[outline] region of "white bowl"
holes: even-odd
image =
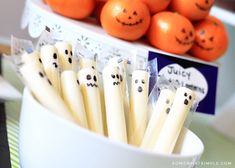
[[[29,91],[25,88],[23,98],[20,121],[19,146],[20,158],[21,166],[24,168],[145,168],[166,168],[175,167],[185,168],[194,167],[195,163],[199,160],[204,148],[203,144],[197,136],[189,130],[185,129],[181,132],[181,137],[178,141],[174,153],[176,154],[166,155],[154,153],[128,145],[112,141],[105,137],[96,134],[58,117],[43,107],[34,99]]]

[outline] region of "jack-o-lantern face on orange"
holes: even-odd
[[[183,15],[189,19],[193,21],[198,20],[200,20],[204,18],[209,14],[210,10],[214,3],[214,0],[172,0],[171,5],[170,5],[172,10],[177,12]]]
[[[222,22],[215,18],[211,16],[206,19],[200,22],[195,25],[196,35],[195,42],[193,46],[190,51],[191,54],[196,57],[207,61],[213,61],[217,59],[223,55],[226,50],[228,46],[228,36],[225,27],[224,27]]]
[[[142,2],[138,0],[109,0],[104,6],[101,13],[101,24],[105,31],[111,35],[119,38],[132,41],[137,39],[144,35],[148,28],[150,21],[150,14],[147,6]]]
[[[151,44],[156,47],[162,50],[172,53],[179,54],[183,54],[187,52],[191,47],[193,44],[195,36],[195,34],[193,26],[190,21],[183,16],[180,15],[176,13],[168,12],[162,12],[155,14],[152,18],[149,30],[147,34],[148,39],[150,43]]]

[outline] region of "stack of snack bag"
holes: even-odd
[[[27,87],[38,102],[52,112],[62,118],[100,135],[105,136],[112,140],[140,147],[149,150],[168,154],[172,153],[181,130],[190,111],[195,111],[196,97],[195,92],[185,87],[180,87],[175,84],[166,80],[162,77],[156,81],[157,77],[156,65],[158,61],[155,59],[145,64],[133,64],[135,57],[130,60],[120,57],[114,57],[107,60],[97,58],[79,44],[78,43],[74,49],[70,43],[62,41],[53,41],[40,46],[35,51],[31,42],[13,38],[13,54],[12,58],[17,66],[19,73]],[[22,51],[16,53],[16,43]],[[154,83],[154,87],[150,89],[150,82]],[[127,67],[132,66],[132,68]]]

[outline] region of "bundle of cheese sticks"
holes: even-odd
[[[183,87],[179,87],[176,89],[165,88],[156,93],[154,89],[159,89],[156,83],[151,95],[155,97],[155,101],[149,101],[149,82],[151,73],[147,67],[141,69],[137,68],[131,72],[130,85],[128,85],[127,70],[128,60],[118,57],[111,58],[99,71],[95,59],[90,57],[86,57],[83,50],[84,56],[76,60],[74,55],[72,45],[67,42],[57,42],[54,44],[47,44],[42,46],[37,50],[26,50],[19,55],[21,63],[17,65],[24,82],[35,98],[45,107],[59,116],[95,133],[106,136],[112,140],[140,147],[149,150],[170,154],[173,150],[181,130],[195,100],[195,93],[190,89]],[[149,103],[153,106],[150,111]],[[148,117],[149,112],[152,114]]]

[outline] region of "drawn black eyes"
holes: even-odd
[[[214,41],[214,37],[210,37],[209,39],[212,43]]]
[[[184,93],[184,96],[187,97],[189,95],[186,93]],[[192,98],[192,96],[190,94],[189,97],[190,101]]]
[[[94,75],[93,79],[96,83],[97,80],[96,75],[95,77]]]
[[[138,83],[138,79],[136,79],[135,81],[136,85]],[[140,83],[145,84],[145,81],[143,80],[140,81],[142,82]]]
[[[44,78],[44,74],[41,72],[39,72],[40,77]]]
[[[134,10],[133,15],[137,16],[137,12],[135,11]]]
[[[184,96],[187,97],[187,93],[184,93]]]
[[[186,30],[184,28],[180,31],[183,33],[186,33]]]
[[[189,97],[190,101],[192,98],[191,94]]]
[[[116,75],[112,74],[111,75],[111,76],[114,80],[116,76],[117,79],[121,78],[120,77],[117,73]]]
[[[68,55],[68,50],[65,50],[65,54]]]
[[[91,80],[92,76],[91,78],[91,75],[88,74],[86,77],[87,80]]]
[[[77,84],[80,85],[79,79],[78,81],[77,79]]]
[[[70,53],[71,57],[73,54],[71,50]]]
[[[93,67],[92,65],[92,69],[95,69],[94,65]]]
[[[120,80],[122,83],[123,79],[122,75],[120,75],[120,76]]]
[[[52,84],[50,80],[48,79],[47,79],[49,84],[52,86]]]
[[[42,61],[41,58],[39,58],[39,61],[42,65]]]
[[[169,104],[170,102],[170,100],[168,98],[166,101],[166,104]]]
[[[87,80],[91,80],[92,78],[92,77],[89,73],[86,77]],[[97,78],[95,74],[93,77],[93,79],[96,83],[97,82]]]
[[[189,35],[192,37],[193,36],[193,32],[191,30]]]
[[[123,12],[123,13],[127,13],[127,11],[124,7]]]
[[[53,55],[54,60],[55,59],[57,59],[57,54],[55,52]]]

